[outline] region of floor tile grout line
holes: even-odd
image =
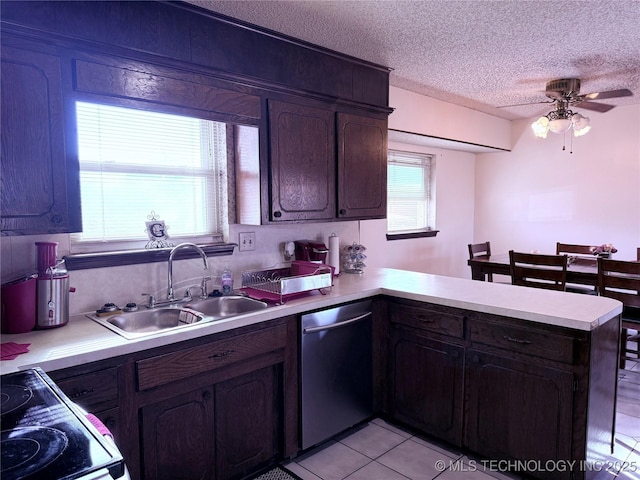
[[[407,438],[403,437],[403,441],[395,445],[382,453],[376,457],[371,457],[363,452],[360,451],[354,448],[349,445],[342,442],[342,440],[338,441],[340,443],[354,451],[372,460],[373,461],[377,461],[377,459],[381,457],[395,448],[404,443],[412,437]],[[386,429],[390,432],[391,430]],[[396,432],[391,432],[394,433]],[[349,437],[344,437],[347,438]]]

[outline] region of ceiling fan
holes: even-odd
[[[589,118],[571,110],[573,106],[604,113],[614,108],[614,106],[593,101],[603,99],[623,97],[634,95],[627,89],[621,89],[580,95],[580,78],[564,78],[547,81],[545,94],[550,100],[521,105],[529,105],[538,103],[555,104],[555,109],[537,120],[531,125],[535,135],[542,138],[546,138],[548,132],[563,133],[572,128],[574,136],[582,136],[590,130]]]
[[[546,96],[550,98],[554,102],[562,103],[567,107],[580,104],[580,108],[591,110],[604,113],[614,108],[615,106],[601,103],[593,102],[593,100],[599,100],[613,98],[632,96],[632,92],[627,89],[621,89],[580,95],[580,79],[574,78],[558,79],[547,82],[545,92]]]
[[[614,108],[615,106],[592,101],[613,98],[632,96],[633,94],[629,89],[621,89],[585,94],[580,95],[581,80],[577,78],[564,78],[551,80],[546,83],[545,95],[552,100],[504,106],[499,108],[504,108],[542,103],[542,104],[555,103],[557,110],[567,110],[570,106],[574,106],[580,103],[580,108],[591,110],[604,113]]]

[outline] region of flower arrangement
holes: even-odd
[[[590,250],[593,255],[600,256],[604,256],[608,257],[612,254],[617,252],[617,250],[614,245],[610,244],[601,244],[603,245],[596,246],[592,246]]]

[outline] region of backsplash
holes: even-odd
[[[220,287],[220,275],[227,261],[234,274],[234,288],[241,287],[241,272],[288,265],[284,260],[283,249],[286,242],[297,240],[310,240],[328,243],[328,237],[333,233],[340,237],[341,248],[354,242],[360,242],[360,226],[358,221],[328,223],[256,226],[231,225],[229,242],[239,244],[239,232],[256,232],[255,250],[239,252],[237,246],[232,256],[208,257],[209,272],[204,271],[201,258],[174,261],[173,269],[173,284],[176,297],[182,296],[186,288],[199,285],[203,276],[211,276],[212,280],[208,282],[209,291]],[[70,316],[96,310],[108,301],[121,305],[131,302],[142,304],[148,302],[144,294],[154,294],[158,300],[166,297],[167,281],[167,262],[70,271],[70,285],[76,289],[69,297]],[[3,283],[25,274],[36,272],[36,241],[58,241],[58,258],[68,255],[69,249],[69,234],[51,235],[0,237],[1,257],[1,278]]]

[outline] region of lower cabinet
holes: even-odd
[[[615,420],[615,396],[617,381],[616,354],[618,341],[619,321],[612,320],[590,331],[575,330],[489,314],[404,300],[390,300],[388,304],[389,318],[387,365],[388,373],[386,411],[392,418],[437,439],[443,440],[488,460],[505,460],[517,465],[513,473],[544,479],[590,479],[595,477],[596,471],[537,467],[576,465],[608,459],[612,451]]]
[[[255,471],[257,467],[266,464],[279,453],[282,438],[281,429],[280,395],[279,368],[272,366],[219,383],[215,387],[215,409],[216,415],[215,424],[217,479],[226,479],[241,478]]]
[[[572,458],[574,376],[571,372],[520,361],[504,356],[493,355],[470,349],[467,353],[465,375],[467,412],[465,419],[465,446],[474,452],[492,459],[519,459],[529,461],[539,461],[543,465],[549,461],[565,461]],[[536,476],[540,478],[570,478],[570,471],[540,471]]]
[[[119,386],[119,382],[122,372],[118,365],[109,366],[109,362],[97,362],[60,371],[49,372],[49,376],[54,380],[56,384],[67,396],[72,401],[81,406],[84,410],[93,414],[106,426],[113,435],[115,441],[119,442],[125,440],[121,430],[120,409],[120,403],[123,395]]]
[[[142,459],[144,478],[162,480],[189,479],[214,479],[215,439],[214,398],[213,387],[208,387],[174,397],[142,408],[140,413],[142,440]]]
[[[278,372],[276,366],[262,369],[142,407],[140,411],[144,478],[162,480],[191,479],[237,479],[245,477],[268,463],[280,453],[282,440]]]
[[[392,415],[399,420],[456,445],[461,445],[462,436],[463,371],[464,351],[462,347],[448,343],[430,340],[421,336],[418,332],[399,326],[392,326],[390,337],[390,361],[392,366],[390,371],[391,399],[390,403]]]
[[[298,452],[298,423],[297,316],[289,316],[254,325],[138,352],[116,358],[48,373],[66,395],[90,412],[96,414],[112,432],[133,480],[241,480]]]
[[[297,420],[290,424],[287,409],[297,413],[297,370],[291,359],[297,358],[295,338],[296,324],[292,317],[287,321],[274,321],[264,326],[256,326],[212,336],[210,340],[203,339],[154,351],[134,360],[137,388],[136,400],[139,420],[140,478],[147,480],[165,479],[235,480],[245,478],[259,470],[282,459],[292,446],[287,444],[287,431],[297,432]]]

